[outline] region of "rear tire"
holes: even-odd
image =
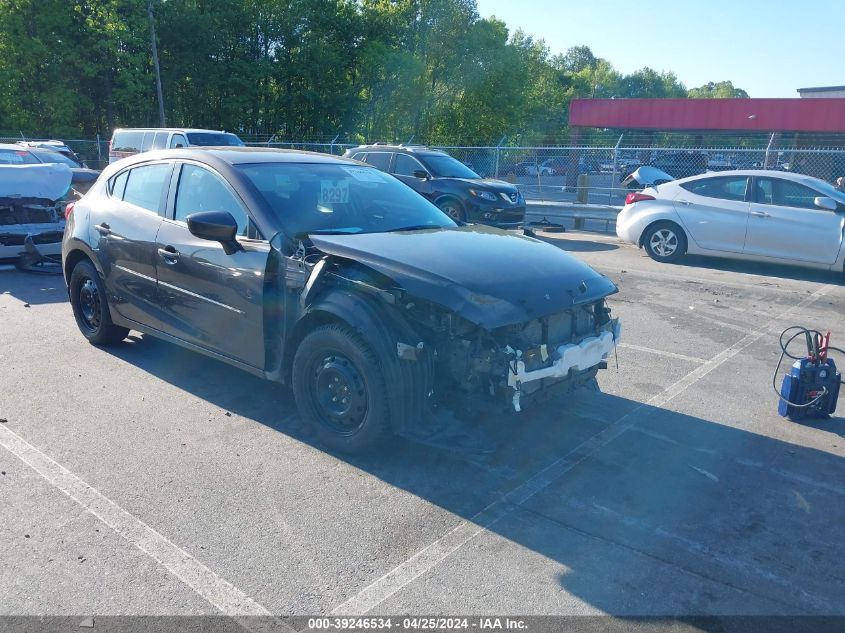
[[[665,221],[652,224],[646,231],[643,237],[643,246],[647,254],[656,261],[664,263],[671,263],[680,259],[687,252],[687,238],[682,229],[676,223]]]
[[[105,288],[93,264],[87,260],[82,260],[76,264],[70,275],[69,292],[72,309],[78,326],[83,335],[90,343],[100,346],[112,345],[125,339],[129,332],[127,328],[114,325],[111,319]]]
[[[382,441],[390,432],[387,386],[381,368],[383,364],[379,356],[360,336],[347,326],[339,324],[328,324],[315,329],[303,339],[296,351],[292,371],[292,387],[299,412],[325,445],[344,453],[359,453],[371,448]]]

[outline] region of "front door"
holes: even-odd
[[[271,246],[258,236],[240,199],[222,178],[205,167],[185,162],[178,175],[175,196],[171,196],[171,213],[161,224],[156,243],[158,287],[165,332],[183,340],[259,368],[264,369],[264,279]],[[187,228],[186,218],[191,212],[212,211],[229,211],[238,222],[238,240],[242,249],[228,256],[219,243],[200,239],[192,235]]]
[[[681,184],[681,193],[674,199],[674,206],[692,240],[701,248],[715,251],[741,253],[745,242],[749,213],[749,203],[746,197],[749,178],[745,176],[703,178]]]
[[[845,214],[815,207],[815,198],[825,195],[800,183],[781,178],[767,177],[755,179],[754,200],[751,205],[750,221],[745,249],[745,254],[820,264],[835,264],[842,244]]]
[[[397,153],[395,156],[392,172],[394,176],[419,193],[430,199],[433,197],[433,188],[430,179],[422,179],[415,176],[415,172],[427,172],[426,168],[415,158],[405,154]]]
[[[106,289],[115,310],[127,319],[147,323],[154,322],[158,307],[156,292],[156,237],[160,226],[173,167],[172,161],[138,165],[118,173],[109,183],[110,205],[93,205],[90,220],[90,237],[103,270]]]

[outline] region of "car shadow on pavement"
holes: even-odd
[[[68,300],[64,279],[61,275],[40,273],[26,273],[3,266],[0,270],[0,295],[8,294],[26,304],[38,305],[64,302]]]
[[[845,285],[845,276],[842,272],[819,270],[778,264],[709,257],[694,255],[686,255],[674,264],[678,266],[692,268],[704,268],[729,272],[752,274],[783,279],[787,279],[820,283],[830,283],[838,285]]]
[[[594,608],[612,614],[845,614],[845,582],[840,565],[845,543],[845,460],[834,454],[600,392],[585,389],[517,415],[500,409],[498,414],[469,417],[440,413],[431,418],[421,440],[394,439],[377,451],[364,456],[334,456],[387,483],[487,529],[475,538],[471,555],[461,557],[462,582],[473,585],[453,608],[455,612],[489,612],[489,606],[469,598],[499,592],[515,601],[501,603],[501,612],[522,612],[529,594],[532,612],[558,613],[573,596]],[[322,450],[298,418],[290,390],[151,337],[133,335],[126,344],[108,349],[111,354],[233,414],[247,418]],[[806,424],[818,444],[838,442],[844,420],[840,418]],[[500,504],[504,512],[491,521],[490,504]],[[433,573],[455,573],[446,560]],[[502,548],[501,538],[519,544],[520,548]],[[792,424],[772,414],[772,426]],[[526,586],[527,594],[500,588]],[[350,586],[350,597],[364,588]],[[525,557],[523,547],[538,555]],[[432,595],[431,605],[445,598]]]

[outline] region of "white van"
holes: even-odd
[[[126,157],[146,151],[169,148],[215,146],[245,146],[242,140],[236,135],[228,132],[202,129],[178,128],[126,128],[114,130],[109,147],[109,164]]]

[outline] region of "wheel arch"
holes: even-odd
[[[85,243],[77,239],[73,239],[66,248],[66,253],[63,259],[63,273],[66,285],[69,285],[70,277],[74,267],[82,260],[87,260],[91,262],[98,273],[102,278],[104,275],[103,271],[97,259]]]
[[[400,433],[417,419],[423,411],[433,377],[430,363],[426,355],[415,361],[401,360],[398,355],[397,342],[416,345],[421,339],[408,324],[397,315],[391,313],[390,305],[380,305],[379,299],[354,294],[338,289],[330,289],[317,296],[294,325],[285,341],[284,362],[285,375],[289,377],[297,348],[307,334],[322,325],[332,323],[344,324],[353,329],[377,354],[382,361],[386,379],[400,378],[389,383],[393,388],[387,394],[391,423],[395,432]]]
[[[439,205],[446,201],[453,201],[457,203],[464,212],[466,211],[466,205],[462,201],[459,196],[453,193],[444,193],[439,196],[434,200],[434,204],[439,207]]]
[[[674,224],[681,231],[689,244],[690,238],[689,233],[680,221],[666,216],[655,216],[647,221],[643,228],[640,232],[638,240],[638,246],[642,248],[644,245],[645,236],[654,225],[662,223]]]

